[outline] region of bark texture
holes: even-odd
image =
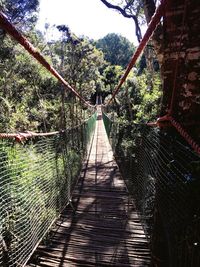
[[[164,24],[163,60],[162,71],[164,83],[163,88],[164,94],[162,104],[162,116],[170,112],[176,120],[184,124],[186,129],[197,139],[199,138],[199,126],[197,127],[200,121],[200,2],[195,0],[175,0],[177,1],[170,0],[166,12],[163,22]]]

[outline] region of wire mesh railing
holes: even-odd
[[[143,222],[144,228],[150,243],[152,255],[152,266],[181,267],[195,267],[200,266],[200,182],[200,157],[195,153],[190,148],[172,128],[166,131],[144,125],[132,125],[124,126],[112,121],[104,114],[103,116],[106,128],[110,138],[116,159],[126,183],[130,193],[135,200],[140,217]]]
[[[6,267],[19,266],[24,266],[37,245],[47,232],[63,208],[69,203],[73,188],[79,175],[83,159],[86,155],[95,126],[96,118],[96,113],[91,118],[81,125],[62,133],[51,136],[43,137],[34,137],[25,141],[24,144],[9,140],[0,140],[0,189],[1,193],[0,198],[0,266]]]

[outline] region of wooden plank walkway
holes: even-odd
[[[75,189],[72,201],[75,211],[69,207],[64,211],[51,232],[51,239],[47,246],[40,245],[33,258],[34,260],[37,254],[37,262],[28,264],[30,266],[63,267],[79,267],[83,266],[88,267],[112,266],[125,267],[132,266],[141,267],[150,266],[150,253],[143,229],[137,214],[133,203],[128,196],[127,190],[118,170],[116,163],[113,159],[112,151],[107,138],[101,115],[99,115],[96,129],[89,157],[87,168],[82,170],[82,174],[78,183]]]

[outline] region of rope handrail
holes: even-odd
[[[36,137],[45,137],[57,135],[63,133],[65,133],[72,130],[75,130],[80,127],[86,123],[90,120],[91,117],[95,116],[96,112],[90,117],[90,118],[86,119],[81,123],[71,128],[64,130],[49,132],[45,132],[41,133],[29,131],[24,132],[12,133],[0,133],[0,139],[14,139],[18,142],[21,142],[28,139]]]
[[[159,23],[162,16],[163,16],[167,0],[162,0],[161,3],[156,10],[150,21],[147,29],[140,43],[132,57],[130,62],[127,67],[117,86],[115,88],[111,98],[108,102],[106,106],[108,106],[112,101],[116,95],[119,91],[121,87],[125,81],[128,75],[135,64],[140,55],[145,47],[146,47],[147,43],[157,27]]]
[[[24,141],[22,140],[28,139],[34,137],[41,137],[52,136],[60,133],[59,131],[43,133],[37,133],[29,131],[25,132],[13,133],[0,133],[0,139],[14,139],[19,142]]]
[[[169,120],[171,123],[179,133],[190,145],[196,153],[200,154],[200,147],[190,135],[182,126],[182,125],[175,120],[172,116],[169,116]]]
[[[9,21],[6,16],[3,12],[0,12],[0,27],[3,29],[19,43],[27,50],[29,54],[30,54],[43,66],[55,77],[69,90],[85,104],[90,107],[94,107],[90,104],[77,92],[77,90],[73,87],[56,71],[54,67],[50,65],[41,53],[33,46],[29,40],[18,31],[14,25],[10,22]]]

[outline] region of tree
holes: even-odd
[[[156,7],[156,0],[121,0],[123,1],[115,0],[100,0],[101,2],[107,6],[107,7],[115,10],[124,16],[124,17],[132,19],[134,23],[135,27],[135,33],[139,42],[141,41],[142,37],[141,30],[141,26],[145,23],[149,23],[153,14],[154,14]],[[158,25],[152,37],[154,48],[156,52],[159,63],[162,64],[163,55],[162,52],[162,41],[163,35],[162,26]]]
[[[55,79],[47,72],[34,60],[23,49],[20,45],[16,45],[11,39],[12,38],[6,36],[1,44],[1,50],[0,59],[5,63],[0,65],[1,70],[0,75],[0,98],[1,102],[0,131],[20,131],[31,130],[35,131],[42,130],[50,130],[56,128],[56,119],[54,114],[50,119],[49,117],[52,108],[56,113],[54,104],[57,100],[59,93]],[[3,51],[10,51],[10,53],[3,53]],[[53,124],[51,126],[52,119],[54,118]]]
[[[123,67],[124,69],[128,63],[133,53],[134,49],[134,45],[126,38],[118,34],[112,33],[111,33],[100,39],[97,41],[96,46],[98,49],[102,50],[105,56],[105,60],[106,60],[112,65],[119,65]]]
[[[123,73],[123,70],[121,66],[114,65],[110,65],[106,67],[103,72],[104,90],[107,92],[111,93],[113,92],[115,87]]]
[[[39,0],[1,0],[0,3],[0,10],[4,12],[9,19],[11,21],[19,27],[24,31],[34,27],[37,20],[37,15],[39,4]]]
[[[135,31],[138,41],[140,42],[142,36],[140,27],[138,17],[141,12],[141,4],[138,0],[137,2],[133,0],[125,0],[121,1],[113,0],[109,1],[105,0],[99,0],[103,3],[109,8],[116,10],[124,16],[124,17],[128,18],[133,19],[133,20],[135,24]]]
[[[135,33],[139,43],[141,40],[142,36],[140,26],[145,22],[143,21],[149,22],[155,10],[155,2],[157,1],[151,0],[121,0],[123,1],[115,0],[109,0],[111,1],[103,0],[99,0],[108,7],[117,11],[125,17],[133,20],[135,25]]]
[[[92,93],[94,93],[101,79],[100,69],[104,66],[105,62],[103,57],[103,53],[96,48],[90,41],[85,38],[79,38],[69,30],[69,28],[63,25],[60,25],[59,28],[65,34],[65,38],[60,41],[56,42],[54,46],[54,53],[60,56],[60,68],[63,75],[69,83],[76,87],[81,95],[89,99]]]

